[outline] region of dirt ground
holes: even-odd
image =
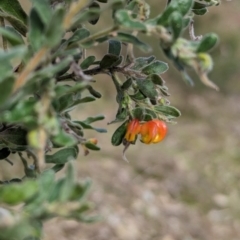
[[[110,146],[110,139],[113,129],[117,126],[111,126],[108,134],[97,134],[102,150],[100,154],[92,153],[87,157],[81,157],[76,163],[78,179],[89,177],[93,180],[93,184],[90,198],[96,205],[95,213],[99,214],[102,218],[100,222],[88,225],[74,222],[55,219],[45,224],[45,240],[108,240],[215,240],[240,240],[240,211],[239,202],[240,194],[239,190],[240,166],[240,126],[238,120],[240,109],[240,96],[223,97],[221,94],[212,92],[208,96],[209,92],[202,95],[192,94],[185,99],[185,104],[188,104],[188,114],[184,114],[176,125],[169,126],[170,130],[167,139],[160,144],[154,145],[145,145],[139,142],[127,152],[129,164],[122,160],[121,155],[122,148]],[[106,112],[106,122],[110,121],[113,116],[113,112]],[[109,104],[108,109],[113,108]]]

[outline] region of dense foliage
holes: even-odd
[[[79,152],[85,155],[92,151],[98,151],[97,140],[84,138],[84,129],[91,129],[101,133],[107,130],[91,126],[95,121],[104,120],[104,116],[90,116],[86,119],[73,119],[70,112],[75,108],[81,109],[81,105],[101,98],[101,94],[94,88],[94,75],[106,74],[116,87],[116,100],[119,106],[116,112],[116,117],[110,124],[121,122],[112,137],[112,144],[116,146],[124,144],[124,152],[130,145],[135,143],[139,133],[143,143],[156,143],[162,140],[166,133],[166,122],[170,123],[180,116],[180,111],[170,105],[168,89],[161,75],[168,70],[168,64],[152,56],[135,58],[134,53],[135,47],[146,53],[151,53],[151,47],[137,36],[144,34],[158,39],[160,48],[175,65],[185,82],[192,86],[193,82],[187,73],[188,69],[193,69],[204,84],[216,89],[216,85],[209,80],[207,75],[213,66],[212,59],[207,52],[213,48],[217,42],[217,36],[212,33],[203,36],[195,36],[193,20],[195,14],[204,16],[208,7],[218,5],[218,0],[195,1],[191,0],[167,0],[165,9],[160,9],[158,15],[151,18],[149,4],[143,0],[78,0],[32,0],[32,7],[28,16],[17,0],[0,0],[0,11],[2,47],[0,51],[0,159],[12,163],[11,158],[22,162],[25,174],[21,179],[14,177],[1,181],[0,194],[0,201],[3,205],[0,209],[0,239],[41,239],[43,221],[56,216],[90,222],[98,218],[86,213],[92,206],[85,197],[90,185],[90,181],[76,182],[70,161],[78,158]],[[112,15],[111,27],[93,33],[88,29],[90,24],[96,25],[100,17],[111,10]],[[108,44],[107,52],[100,59],[88,54],[88,49],[100,46],[103,42]],[[65,178],[55,180],[55,173],[62,169],[68,163]],[[189,29],[189,39],[183,38],[182,33]]]

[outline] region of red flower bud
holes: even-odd
[[[142,125],[140,133],[141,135],[141,141],[144,143],[148,144],[153,143],[157,143],[164,139],[164,138],[166,135],[167,131],[167,127],[165,123],[165,122],[162,121],[157,119],[153,119],[153,120],[147,122]]]
[[[133,120],[129,122],[127,127],[127,131],[125,135],[125,139],[129,142],[134,142],[138,134],[140,133],[141,127],[140,123],[138,119],[133,119]]]

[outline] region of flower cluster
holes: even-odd
[[[150,121],[142,123],[137,119],[133,119],[133,120],[129,122],[127,127],[127,131],[124,138],[127,142],[134,143],[137,138],[137,135],[140,134],[141,136],[141,141],[146,144],[155,143],[157,143],[164,139],[164,136],[165,138],[167,132],[167,128],[166,123],[158,119],[154,119]]]

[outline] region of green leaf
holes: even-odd
[[[134,94],[129,96],[135,101],[140,101],[146,99],[146,96],[141,93],[143,92],[138,91]]]
[[[39,189],[41,194],[41,195],[45,195],[44,198],[48,196],[49,192],[48,191],[52,190],[52,189],[54,186],[55,179],[53,178],[55,178],[55,174],[54,173],[51,169],[47,169],[46,171],[42,172],[42,173],[39,177],[38,181],[39,185]],[[43,192],[42,194],[41,192],[42,190]]]
[[[24,129],[19,127],[17,128],[10,128],[5,130],[0,133],[0,139],[1,141],[5,141],[12,144],[17,145],[23,146],[27,146],[27,131]]]
[[[0,202],[12,205],[16,205],[25,201],[29,199],[34,196],[37,192],[38,189],[36,181],[25,181],[20,184],[18,183],[13,183],[5,185],[0,185]]]
[[[115,18],[118,24],[123,27],[126,28],[128,28],[132,30],[145,31],[147,30],[146,25],[141,22],[137,20],[132,18],[131,13],[131,12],[126,10],[120,9],[122,10],[118,10],[115,14]]]
[[[30,26],[29,35],[28,33],[29,42],[30,42],[32,47],[35,52],[39,50],[41,48],[44,41],[44,33],[43,35],[44,29],[44,25],[42,21],[39,16],[38,12],[34,9],[32,9],[30,13],[30,18],[29,16],[30,23],[29,21]]]
[[[46,46],[51,47],[53,47],[60,43],[63,33],[63,28],[62,23],[64,16],[65,11],[64,10],[63,8],[57,8],[54,13],[51,20],[50,21],[47,26],[46,31],[46,43],[45,41]]]
[[[90,33],[87,29],[83,28],[79,29],[77,29],[73,34],[64,44],[65,45],[72,45],[70,44],[78,42],[86,38],[90,35]]]
[[[141,91],[142,94],[151,99],[155,99],[158,95],[157,90],[156,92],[155,84],[151,81],[148,79],[137,79],[137,81],[136,81],[140,91]]]
[[[19,20],[26,24],[27,24],[27,15],[22,8],[18,0],[1,0],[0,3],[0,8],[2,11],[7,13]]]
[[[206,52],[210,50],[217,44],[218,40],[218,36],[216,34],[212,33],[205,35],[201,40],[197,49],[196,52]]]
[[[145,112],[144,108],[136,107],[138,108],[133,109],[132,113],[134,117],[135,118],[141,121],[143,120],[145,113]]]
[[[142,69],[145,66],[151,63],[155,60],[155,56],[152,56],[148,57],[140,57],[135,59],[134,64],[131,68],[131,69],[138,70]]]
[[[109,45],[108,49],[108,53],[114,55],[119,56],[121,52],[121,43],[120,41],[111,39],[111,40],[108,41]]]
[[[60,171],[64,168],[65,164],[57,164],[55,165],[54,165],[51,169],[56,173]]]
[[[52,12],[51,7],[48,0],[40,0],[42,1],[36,0],[32,0],[34,9],[38,14],[39,15],[41,20],[44,24],[44,25],[48,25],[51,20]]]
[[[0,71],[1,73],[0,78],[0,82],[4,80],[5,78],[13,75],[12,71],[12,67],[9,61],[2,61],[0,65]],[[1,52],[0,54],[1,56]]]
[[[113,63],[113,66],[111,67],[115,67],[118,66],[122,63],[123,59],[123,57],[124,56],[120,55],[117,61]]]
[[[156,22],[159,26],[160,25],[166,26],[168,23],[169,18],[171,14],[175,11],[178,11],[178,0],[173,0],[175,1],[171,1],[170,3],[161,15],[156,18]]]
[[[183,18],[181,14],[177,11],[176,11],[172,13],[169,20],[170,22],[170,26],[172,30],[173,39],[176,40],[181,34],[183,27]]]
[[[190,23],[192,18],[191,17],[187,17],[183,19],[183,28],[187,28],[188,27]]]
[[[78,152],[75,147],[67,147],[69,148],[65,148],[58,151],[55,154],[51,155],[46,155],[45,158],[45,162],[48,163],[60,164],[64,164],[71,160],[75,160],[77,158],[78,154]]]
[[[191,9],[193,5],[193,0],[178,0],[178,6],[180,11],[183,16],[185,16]]]
[[[115,146],[119,146],[122,142],[126,132],[127,128],[127,122],[125,122],[117,128],[113,134],[111,140],[112,145]]]
[[[136,37],[130,34],[121,32],[118,32],[117,36],[116,38],[123,42],[131,43],[135,46],[137,47],[144,52],[149,52],[151,51],[151,47],[148,45],[142,42]]]
[[[104,120],[105,118],[105,116],[103,115],[99,115],[94,117],[89,117],[85,120],[83,122],[87,124],[90,124],[97,121]]]
[[[87,96],[85,97],[80,99],[74,102],[75,103],[71,105],[71,107],[77,105],[81,103],[85,103],[94,101],[97,99],[91,96]]]
[[[166,105],[158,105],[160,106],[155,106],[154,109],[155,111],[165,115],[165,116],[170,117],[175,117],[173,118],[181,116],[181,112],[177,109],[174,107]]]
[[[87,69],[95,62],[96,58],[95,56],[89,56],[85,59],[84,60],[80,65],[81,69],[83,70]]]
[[[88,179],[83,182],[77,182],[79,183],[75,185],[74,193],[73,191],[71,198],[70,196],[70,200],[75,201],[84,202],[87,195],[90,189],[92,183],[90,179]]]
[[[13,76],[10,76],[3,79],[0,79],[0,105],[4,104],[5,102],[10,96],[12,92],[15,81],[15,80]]]
[[[7,50],[9,51],[4,51],[0,49],[0,61],[5,62],[7,62],[13,59],[14,58],[23,58],[24,54],[25,56],[26,51],[26,47],[24,46],[18,46],[20,47],[16,47],[9,49]]]
[[[169,18],[172,13],[176,11],[177,11],[184,17],[191,9],[193,4],[193,0],[173,0],[175,1],[171,1],[170,3],[167,7],[165,11],[159,16],[155,19],[156,23],[159,25],[167,26],[168,24]]]
[[[107,124],[110,124],[124,121],[128,116],[128,112],[127,108],[120,105],[119,106],[116,116],[115,120],[114,120]]]
[[[162,86],[164,85],[164,80],[157,74],[152,74],[148,76],[148,80],[149,78],[153,83],[157,85]]]
[[[36,101],[31,99],[24,99],[24,100],[17,102],[15,106],[10,110],[12,111],[4,111],[0,116],[0,120],[4,122],[15,123],[20,123],[20,122],[25,124],[28,126],[36,125],[37,120],[35,111],[35,107]]]
[[[101,148],[96,145],[89,142],[86,142],[85,145],[88,149],[96,151],[101,150],[99,149]]]
[[[9,148],[2,148],[0,151],[0,160],[4,160],[5,159],[9,156],[11,152],[10,152]]]
[[[83,12],[82,11],[74,18],[74,22],[72,26],[72,29],[78,28],[80,24],[82,24],[84,22],[93,20],[98,18],[100,13],[101,13],[100,9],[93,8]]]
[[[101,133],[105,133],[108,131],[106,129],[100,128],[96,128],[87,123],[83,121],[74,121],[74,122],[79,124],[83,127],[81,128],[87,129],[91,129]]]
[[[133,82],[132,83],[132,78],[128,78],[122,85],[121,88],[122,90],[126,90],[130,88],[131,87]]]
[[[199,15],[203,15],[207,13],[208,12],[207,8],[204,8],[200,9],[195,9],[191,10],[195,13],[193,14]]]
[[[15,29],[24,36],[26,36],[27,30],[27,15],[22,8],[18,0],[1,0],[0,3],[0,18],[1,16],[8,20]]]
[[[102,59],[99,64],[101,68],[106,69],[106,68],[110,68],[116,65],[114,64],[119,61],[119,56],[118,56],[111,54],[106,54]]]
[[[95,9],[95,10],[100,12],[100,5],[98,3],[94,2],[89,6],[89,9]],[[94,18],[90,20],[89,19],[89,23],[93,24],[94,25],[97,23],[100,17],[100,14]]]
[[[161,93],[165,96],[170,96],[169,92],[168,94],[168,90],[165,86],[161,86],[160,89]]]
[[[5,28],[1,27],[0,30],[0,35],[1,35],[13,46],[15,46],[23,44],[24,42],[21,36],[18,32],[16,32],[14,28],[7,26]]]
[[[157,60],[143,68],[142,70],[142,74],[143,73],[147,75],[156,73],[154,74],[161,74],[167,71],[168,69],[168,64],[164,62]]]
[[[73,146],[77,144],[77,140],[70,135],[65,133],[66,132],[60,131],[60,133],[52,138],[51,140],[52,140],[54,147],[68,147]]]
[[[58,198],[60,202],[64,202],[68,201],[68,200],[71,196],[74,190],[74,170],[72,164],[68,164],[67,170],[66,173],[66,177],[65,177],[62,185],[61,186],[59,198]]]
[[[100,93],[95,90],[92,86],[88,86],[88,88],[87,88],[90,94],[95,97],[97,98],[101,98],[102,96]]]

